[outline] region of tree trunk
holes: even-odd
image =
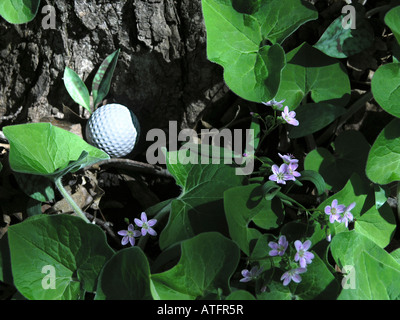
[[[96,0],[42,0],[38,14],[33,21],[23,25],[13,25],[0,18],[0,125],[39,121],[44,117],[58,116],[68,120],[73,119],[67,108],[78,111],[78,107],[68,95],[63,82],[63,73],[66,66],[72,68],[84,80],[90,92],[93,77],[104,58],[116,50],[121,49],[117,66],[113,78],[108,100],[126,105],[138,116],[144,134],[152,128],[168,129],[168,121],[175,120],[183,127],[193,127],[200,117],[205,107],[211,105],[227,95],[228,91],[222,79],[222,70],[219,66],[208,61],[206,57],[206,34],[201,8],[201,0],[116,0],[112,1]],[[56,12],[55,29],[45,29],[42,24],[48,12],[42,13],[42,7],[48,4],[54,7]]]

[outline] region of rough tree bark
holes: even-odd
[[[64,69],[67,65],[74,70],[83,78],[89,89],[96,70],[104,58],[117,49],[121,51],[112,82],[109,98],[132,109],[138,115],[144,133],[151,128],[167,128],[169,120],[177,120],[181,127],[192,127],[199,119],[203,110],[229,93],[222,79],[222,71],[219,66],[208,61],[206,57],[206,34],[201,9],[201,0],[116,0],[112,1],[96,0],[42,0],[38,15],[32,22],[22,25],[12,25],[0,18],[0,120],[0,125],[28,122],[36,122],[45,117],[68,114],[65,105],[77,111],[77,107],[67,93],[62,80]],[[42,7],[48,4],[56,9],[56,29],[44,29],[41,22],[45,15],[41,13]]]

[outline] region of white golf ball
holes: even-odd
[[[136,142],[139,138],[140,130],[139,122],[136,116],[126,107],[120,104],[108,104],[96,109],[90,117],[86,126],[86,137],[88,142],[92,145],[104,151],[111,157],[122,157],[127,155],[134,149]]]

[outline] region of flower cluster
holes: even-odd
[[[270,106],[279,108],[279,109],[283,107],[283,102],[286,100],[284,99],[280,101],[279,102],[274,99],[271,100],[267,102],[263,102],[261,103],[267,106]]]
[[[275,164],[271,167],[273,174],[269,176],[269,180],[274,181],[275,181],[279,184],[286,184],[286,181],[290,180],[295,181],[297,177],[301,176],[301,174],[295,170],[298,168],[298,160],[296,159],[291,155],[290,154],[286,155],[282,155],[278,153],[278,154],[282,159],[285,162],[279,167]]]
[[[333,199],[331,206],[326,206],[324,210],[327,215],[329,215],[329,220],[332,224],[336,221],[340,223],[344,223],[347,229],[348,227],[349,222],[353,221],[353,215],[350,211],[355,207],[356,203],[355,202],[351,203],[348,207],[342,204],[339,205],[337,199]]]
[[[287,106],[285,106],[283,111],[281,115],[282,119],[287,123],[294,126],[298,126],[299,124],[299,122],[296,118],[295,120],[296,114],[297,113],[293,111],[289,111],[289,107]],[[283,107],[283,102],[286,100],[277,101],[274,99],[271,100],[267,102],[262,102],[263,105],[275,107],[279,109]]]
[[[303,243],[299,240],[297,240],[293,243],[297,252],[294,257],[294,261],[299,263],[299,267],[294,267],[287,271],[282,275],[280,280],[283,280],[283,285],[287,286],[292,280],[297,283],[301,282],[302,278],[301,278],[300,274],[307,272],[307,265],[312,263],[312,259],[314,258],[314,254],[308,251],[312,244],[310,240],[308,240]],[[288,242],[283,234],[279,239],[277,243],[273,242],[269,242],[268,246],[272,249],[269,253],[270,256],[283,256],[288,248]]]
[[[148,220],[145,212],[141,212],[141,219],[134,218],[135,225],[142,229],[140,230],[142,231],[136,230],[133,224],[129,224],[128,229],[129,230],[124,230],[118,231],[119,235],[123,236],[121,243],[122,245],[126,245],[129,242],[133,247],[135,244],[135,238],[137,237],[144,236],[148,233],[151,235],[156,236],[157,234],[155,230],[152,227],[156,224],[157,220],[155,219]]]

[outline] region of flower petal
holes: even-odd
[[[300,240],[296,240],[294,243],[294,245],[297,251],[299,251],[303,249],[303,245],[301,241]]]
[[[147,222],[147,216],[145,212],[142,212],[141,215],[141,219],[143,222]]]
[[[143,225],[143,221],[136,218],[135,217],[134,221],[137,226],[142,227]]]

